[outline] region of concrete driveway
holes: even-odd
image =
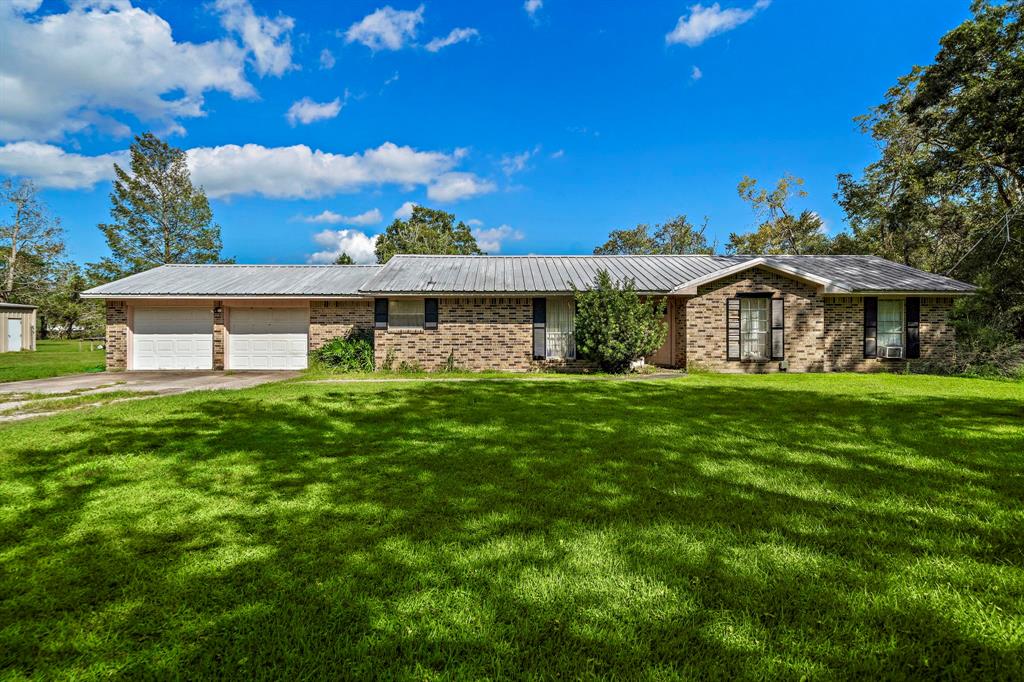
[[[129,372],[107,372],[72,375],[42,379],[0,383],[0,422],[34,415],[2,415],[4,411],[15,410],[33,398],[38,399],[42,395],[96,395],[109,392],[138,392],[146,396],[179,394],[193,391],[225,389],[242,389],[299,376],[299,371],[256,371],[234,372],[182,371],[135,371]]]

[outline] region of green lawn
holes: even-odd
[[[103,371],[105,363],[103,350],[89,350],[88,342],[57,340],[37,340],[37,351],[25,351],[6,353],[0,353],[0,382],[43,378],[68,374]]]
[[[625,382],[574,380],[327,384],[291,382],[252,389],[144,399],[0,427],[0,671],[43,678],[211,676],[298,679],[325,677],[542,677],[1024,678],[1024,384],[917,376],[693,376],[667,381]]]

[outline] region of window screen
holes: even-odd
[[[758,361],[771,359],[769,312],[770,298],[740,298],[740,317],[741,359]]]
[[[388,328],[398,329],[423,328],[425,319],[424,299],[388,299]]]
[[[902,300],[886,299],[878,300],[877,342],[878,348],[897,348],[902,349],[904,345],[904,321],[903,317],[904,309]]]
[[[574,325],[575,303],[573,298],[548,298],[546,304],[546,357],[552,359],[575,359],[575,334]]]

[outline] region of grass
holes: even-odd
[[[0,416],[9,416],[48,413],[102,405],[111,402],[127,399],[134,399],[155,395],[155,392],[143,391],[130,391],[115,390],[95,393],[73,393],[48,395],[44,394],[29,394],[20,399],[25,401],[14,407],[0,410]]]
[[[1019,383],[912,376],[699,376],[667,381],[579,381],[334,384],[291,382],[232,392],[207,392],[134,401],[0,426],[0,668],[15,677],[63,678],[146,677],[361,678],[637,677],[1022,679],[1024,662],[1024,387]]]
[[[89,350],[88,342],[80,344],[76,340],[37,340],[37,351],[23,351],[0,354],[0,383],[4,382],[44,378],[69,374],[103,371],[105,366],[104,350]]]

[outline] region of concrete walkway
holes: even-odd
[[[648,374],[604,375],[573,374],[569,373],[525,374],[515,376],[479,377],[412,376],[406,377],[399,376],[358,378],[347,378],[341,377],[309,380],[309,383],[376,383],[399,382],[472,382],[495,381],[521,382],[526,381],[556,381],[565,379],[595,381],[640,381],[674,379],[681,378],[687,376],[685,372],[667,370]]]

